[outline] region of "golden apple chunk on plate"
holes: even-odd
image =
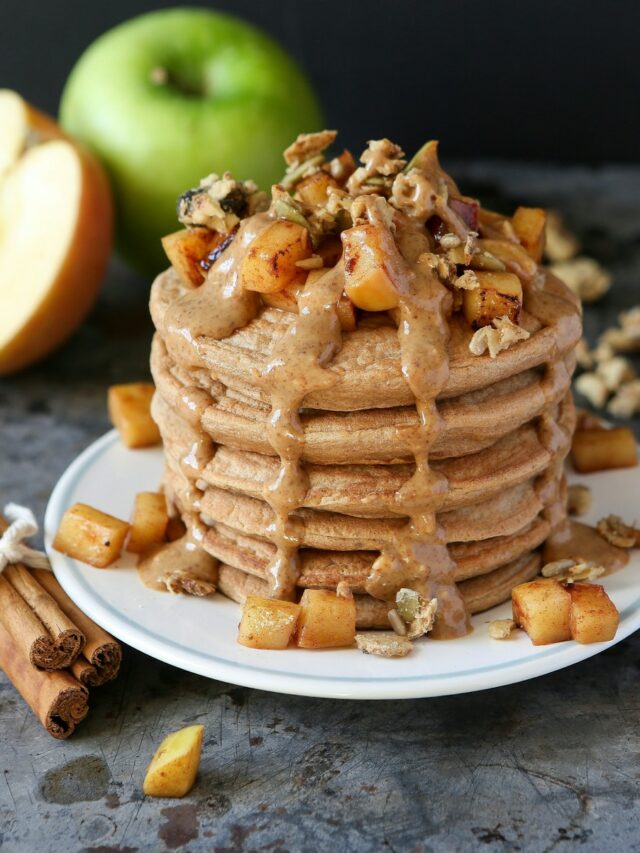
[[[63,342],[77,327],[94,303],[103,277],[112,242],[112,210],[109,186],[101,167],[88,153],[60,131],[54,121],[34,110],[12,91],[0,89],[0,289],[0,375],[10,373],[32,364]]]

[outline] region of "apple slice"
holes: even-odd
[[[15,94],[4,91],[0,93],[0,125],[2,129],[0,149],[0,375],[16,371],[38,360],[64,341],[79,324],[95,301],[110,252],[112,239],[112,207],[109,187],[102,169],[91,156],[69,139],[58,133],[54,122],[33,110]]]

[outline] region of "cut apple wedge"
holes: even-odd
[[[87,153],[58,131],[54,122],[26,105],[16,94],[2,91],[0,95],[0,126],[2,130],[0,148],[0,375],[11,373],[37,361],[65,340],[80,323],[95,301],[104,273],[112,242],[112,206],[108,182],[99,164]]]

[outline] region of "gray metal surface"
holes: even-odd
[[[209,681],[174,669],[127,648],[122,673],[116,682],[93,693],[91,714],[71,740],[60,744],[47,736],[0,673],[0,849],[6,853],[40,851],[108,853],[177,850],[241,853],[248,851],[466,851],[640,851],[639,810],[640,788],[640,638],[635,636],[603,654],[570,669],[518,685],[470,695],[401,702],[346,702],[286,697]],[[0,499],[29,503],[41,517],[50,490],[69,462],[108,427],[104,403],[107,385],[146,377],[151,327],[146,315],[145,283],[115,266],[96,312],[68,346],[41,367],[0,382]],[[591,338],[624,308],[640,301],[640,170],[612,169],[597,171],[473,164],[454,169],[467,191],[481,191],[488,197],[558,206],[583,238],[587,249],[611,268],[617,282],[612,294],[587,311],[586,325]],[[145,768],[158,742],[170,731],[194,721],[206,724],[202,769],[195,789],[182,801],[143,799],[141,788]]]

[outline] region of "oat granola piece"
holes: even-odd
[[[551,272],[557,276],[584,302],[594,302],[601,298],[610,288],[612,281],[611,275],[596,261],[590,257],[581,256],[570,260],[553,264],[550,267]]]
[[[428,600],[420,596],[418,609],[415,617],[407,624],[407,636],[409,640],[414,640],[426,635],[433,628],[438,606],[437,598],[433,598]]]
[[[632,526],[626,524],[621,517],[612,514],[598,521],[596,528],[600,534],[611,544],[617,547],[622,548],[629,549],[640,545],[640,530]]]
[[[604,347],[608,347],[612,353],[625,352],[627,353],[640,351],[640,306],[636,306],[628,311],[622,312],[619,316],[619,327],[614,327],[606,330],[600,338],[600,344]]]
[[[590,511],[593,502],[591,490],[589,487],[583,484],[572,484],[568,487],[567,502],[567,511],[569,515],[580,516],[586,514]]]
[[[390,193],[393,180],[405,167],[404,152],[399,146],[384,137],[378,140],[370,140],[367,149],[362,153],[360,160],[362,164],[349,178],[347,182],[347,191],[354,196],[369,193]]]
[[[186,226],[204,226],[210,230],[222,233],[229,233],[238,225],[241,219],[267,207],[266,195],[258,190],[254,181],[236,181],[228,171],[221,177],[213,173],[202,179],[198,188],[188,190],[178,199],[177,212],[179,221]]]
[[[403,657],[410,653],[413,647],[412,643],[405,637],[400,636],[393,632],[371,631],[355,634],[356,647],[366,654],[371,654],[383,657]]]
[[[453,283],[456,288],[464,290],[474,290],[480,287],[478,277],[474,271],[469,269],[464,271],[461,275],[456,278]]]
[[[353,597],[353,593],[349,584],[345,581],[339,581],[336,587],[336,595],[341,598],[352,599]]]
[[[443,235],[440,239],[440,246],[445,250],[453,249],[461,245],[462,243],[461,239],[455,234],[448,232]]]
[[[640,379],[636,379],[622,385],[608,403],[607,410],[613,416],[619,418],[630,418],[639,413],[640,413]]]
[[[499,619],[489,622],[488,629],[489,636],[493,639],[500,640],[505,640],[510,638],[512,633],[517,627],[515,623],[512,619]]]
[[[576,378],[574,382],[574,386],[578,392],[584,396],[595,408],[603,408],[609,396],[609,392],[603,378],[594,372],[585,372]]]
[[[483,354],[488,350],[491,358],[495,358],[500,352],[521,341],[527,340],[531,334],[525,329],[515,324],[507,317],[493,318],[492,325],[482,327],[475,332],[469,343],[469,349],[472,354],[478,356]]]
[[[297,138],[284,152],[284,159],[288,166],[297,166],[320,154],[334,142],[337,136],[337,130],[325,130],[313,133],[301,133]]]

